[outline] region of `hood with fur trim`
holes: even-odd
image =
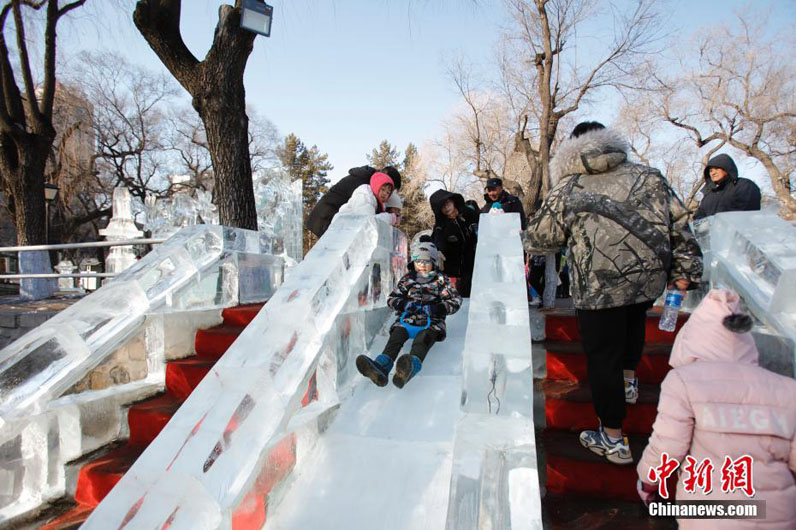
[[[562,142],[550,164],[550,174],[553,187],[565,176],[576,174],[596,174],[608,172],[628,159],[629,144],[620,134],[611,129],[600,129],[587,132],[576,138],[571,138]]]

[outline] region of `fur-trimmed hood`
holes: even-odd
[[[562,142],[550,164],[550,174],[553,187],[565,176],[576,174],[596,174],[608,172],[628,159],[629,145],[620,134],[610,129],[600,129],[587,132],[576,138],[571,138]]]

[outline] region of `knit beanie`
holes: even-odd
[[[385,204],[384,203],[385,208],[402,208],[403,204],[401,199],[395,191],[393,192]]]
[[[438,257],[438,251],[435,245],[429,242],[421,242],[414,245],[413,246],[410,252],[411,261],[422,260],[426,260],[430,261],[436,265]]]
[[[394,188],[394,184],[392,180],[386,173],[376,172],[371,176],[370,181],[370,185],[371,189],[375,196],[378,196],[380,189],[386,184],[391,184]]]

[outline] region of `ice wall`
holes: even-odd
[[[739,293],[753,314],[764,323],[791,340],[796,340],[796,227],[776,215],[762,212],[724,212],[710,217],[697,226],[696,231],[703,249],[706,274],[712,286],[730,288]]]
[[[498,215],[481,214],[463,363],[462,406],[463,416],[456,428],[450,496],[446,528],[453,530],[489,528],[512,529],[541,528],[541,509],[533,421],[533,397],[530,324],[518,213]]]
[[[273,256],[273,238],[255,232],[218,226],[198,225],[183,229],[112,281],[0,351],[0,523],[47,499],[62,495],[64,490],[63,464],[118,436],[118,422],[109,422],[106,429],[96,424],[118,417],[121,403],[141,397],[143,386],[163,384],[163,350],[154,333],[147,335],[149,375],[144,381],[97,395],[106,399],[72,397],[65,399],[59,397],[140,330],[148,315],[160,312],[228,306],[267,299],[281,282],[283,267],[282,260]],[[93,430],[102,432],[96,436],[85,436]]]
[[[337,216],[330,228],[270,300],[174,416],[172,420],[87,521],[84,528],[190,528],[259,527],[264,520],[269,494],[314,442],[330,414],[349,387],[353,374],[353,356],[364,351],[386,318],[386,297],[406,267],[406,241],[402,234],[373,216]]]

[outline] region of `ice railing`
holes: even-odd
[[[0,433],[9,421],[43,412],[51,400],[60,396],[128,339],[145,321],[146,315],[154,312],[230,306],[239,303],[266,300],[281,282],[283,272],[282,259],[272,255],[280,250],[278,240],[252,231],[207,225],[185,227],[113,280],[6,347],[0,353]]]
[[[184,528],[197,529],[237,527],[258,528],[264,523],[269,496],[300,458],[309,452],[345,393],[352,389],[355,372],[353,358],[366,350],[387,319],[386,297],[406,269],[406,240],[402,233],[372,216],[337,216],[329,229],[250,324],[189,397],[160,434],[94,512],[82,528]]]
[[[513,214],[483,214],[480,219],[479,234],[463,359],[462,416],[456,428],[449,504],[446,526],[450,530],[486,528],[515,529],[542,528],[540,495],[533,421],[533,379],[531,357],[531,338],[519,215]]]
[[[281,242],[255,232],[218,226],[200,225],[184,228],[115,279],[0,351],[0,524],[34,509],[44,501],[63,495],[66,485],[65,464],[124,435],[125,421],[124,405],[147,397],[163,386],[165,357],[163,325],[165,321],[178,322],[183,310],[210,310],[252,301],[265,301],[281,281],[283,273],[282,259],[271,254],[281,252]],[[142,353],[146,367],[144,378],[105,389],[62,395],[92,370],[135,339],[145,340]]]
[[[705,270],[704,280],[709,280],[710,287],[723,287],[732,289],[739,293],[751,313],[762,323],[792,341],[796,341],[796,227],[776,215],[760,212],[723,212],[694,224],[694,230],[702,248]]]

